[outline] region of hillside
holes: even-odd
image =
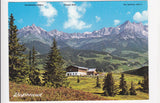
[[[71,88],[65,88],[63,87],[55,89],[56,88],[46,87],[35,86],[24,84],[18,84],[11,82],[9,84],[9,100],[12,101],[65,101],[82,100],[110,100],[105,98],[104,98],[88,92],[84,92],[79,90],[69,89]],[[39,96],[31,97],[33,96],[27,96],[25,95],[30,95],[30,94],[32,95],[39,94]]]
[[[65,68],[70,65],[75,65],[87,67],[92,68],[97,68],[97,70],[102,72],[105,71],[105,72],[114,71],[120,72],[137,68],[137,67],[141,67],[141,66],[143,62],[143,58],[141,58],[141,62],[137,61],[140,59],[126,59],[121,57],[115,56],[109,53],[105,52],[96,51],[88,50],[78,50],[66,47],[67,48],[64,48],[60,49],[60,51],[65,63],[64,65],[64,69]],[[37,55],[38,62],[40,70],[41,69],[43,69],[43,65],[47,55],[45,54],[43,55]]]
[[[148,66],[143,66],[145,67],[142,67],[138,69],[126,71],[124,73],[135,75],[144,76],[146,73],[148,75],[149,70],[148,72]]]

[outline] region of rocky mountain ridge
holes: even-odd
[[[91,32],[77,33],[66,33],[61,31],[55,30],[57,29],[48,32],[43,29],[39,27],[38,27],[34,24],[31,26],[24,27],[18,31],[18,37],[25,42],[37,40],[48,44],[49,42],[49,45],[53,38],[56,38],[58,40],[77,39],[88,38],[95,38],[109,36],[109,35],[112,36],[119,35],[123,34],[121,38],[125,39],[124,40],[132,38],[135,38],[135,36],[139,38],[148,38],[148,26],[141,23],[131,23],[130,21],[126,21],[126,22],[116,27],[111,27],[107,28],[105,27],[99,30]]]

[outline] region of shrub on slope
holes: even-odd
[[[18,84],[11,82],[10,81],[9,90],[9,94],[10,92],[9,97],[10,101],[63,101],[80,100],[106,100],[106,99],[101,97],[88,92],[84,92],[79,90],[75,90],[68,88],[62,88],[64,87],[56,88],[57,89],[50,87],[46,87],[34,86],[23,84]],[[17,94],[17,97],[15,97],[13,96],[17,93],[21,94],[21,95],[26,93],[29,94],[40,94],[42,93],[41,97],[25,96],[19,97]]]

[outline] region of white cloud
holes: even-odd
[[[17,22],[21,24],[22,22],[23,24],[23,19],[22,18],[17,21]]]
[[[100,17],[96,16],[95,15],[96,21],[97,22],[98,22],[102,19]]]
[[[85,13],[86,11],[86,7],[88,7],[91,5],[89,4],[85,2],[86,3],[81,4],[83,5],[77,6],[66,6],[66,7],[68,11],[68,19],[64,24],[64,28],[67,29],[67,28],[76,29],[80,30],[85,28],[89,28],[93,25],[89,24],[87,24],[83,21],[81,19]],[[64,4],[76,4],[73,2],[64,2]]]
[[[128,15],[132,13],[128,11],[127,13]]]
[[[114,20],[114,25],[118,25],[120,22],[120,20]]]
[[[143,11],[142,13],[138,12],[137,12],[134,14],[133,19],[138,22],[147,21],[148,19],[148,11]]]
[[[40,10],[40,12],[43,16],[47,17],[48,21],[47,19],[47,25],[45,26],[49,26],[54,22],[54,18],[57,14],[57,10],[49,3],[45,2],[38,2],[38,4],[44,5],[42,6],[38,6]]]

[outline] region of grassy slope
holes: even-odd
[[[137,90],[137,94],[136,96],[126,95],[117,95],[114,97],[110,97],[103,96],[103,89],[102,91],[103,83],[103,78],[105,77],[100,77],[101,88],[95,88],[96,84],[96,77],[80,77],[80,83],[77,83],[77,77],[69,77],[70,85],[73,89],[77,90],[81,90],[86,92],[90,92],[94,94],[96,94],[108,99],[109,98],[109,99],[122,100],[144,100],[149,98],[149,95],[146,93],[140,92],[142,91]],[[133,81],[136,89],[137,89],[141,86],[139,84],[138,86],[138,81],[141,80],[143,80],[143,77],[141,76],[137,76],[133,75],[125,74],[125,80],[127,81],[127,85],[129,89],[130,88],[130,84],[132,80]],[[120,80],[120,74],[113,74],[113,76],[115,80],[115,83],[118,87]]]
[[[10,81],[9,89],[10,87],[9,92],[9,97],[10,101],[63,101],[80,100],[109,100],[109,99],[101,97],[97,95],[91,93],[85,92],[79,90],[75,90],[68,88],[57,88],[57,89],[50,87],[46,87],[34,86],[23,84],[18,84],[11,82]],[[25,94],[23,93],[32,94],[41,94],[42,92],[42,96],[40,97],[32,97],[28,96],[22,97],[12,97],[14,96],[17,91],[20,94]]]
[[[80,83],[77,83],[77,77],[68,77],[69,82],[70,80],[70,85],[71,89],[69,88],[62,88],[54,89],[56,88],[46,87],[34,86],[23,84],[18,84],[11,82],[10,83],[10,100],[13,101],[61,101],[66,100],[64,101],[71,100],[147,100],[149,97],[149,95],[138,90],[137,90],[137,94],[136,96],[126,95],[117,95],[114,97],[107,96],[103,96],[103,89],[102,91],[103,84],[103,80],[104,76],[100,76],[100,80],[101,88],[96,88],[96,77],[80,77]],[[138,85],[138,83],[139,80],[143,81],[143,77],[134,75],[125,74],[125,80],[127,81],[127,85],[129,89],[131,81],[133,81],[136,89],[142,86]],[[29,93],[36,94],[43,93],[42,97],[33,97],[35,98],[29,97],[22,98],[20,97],[13,97],[13,95],[17,92],[21,93],[19,94],[25,93]],[[120,74],[113,74],[114,79],[115,81],[115,85],[118,86],[120,81]]]

